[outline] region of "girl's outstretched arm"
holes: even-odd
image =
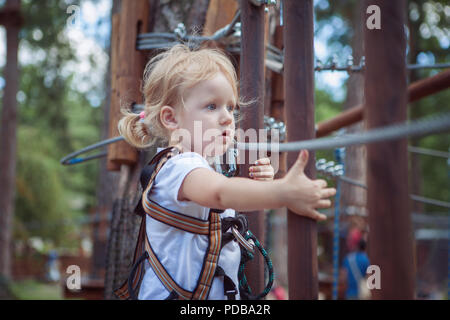
[[[304,169],[308,160],[308,151],[302,151],[296,162],[283,178],[271,181],[256,181],[246,178],[227,178],[213,171],[202,168],[191,171],[185,178],[179,192],[178,200],[190,200],[206,207],[221,209],[232,208],[238,211],[248,211],[278,208],[285,206],[297,214],[324,221],[325,216],[315,210],[319,208],[327,208],[331,206],[331,201],[327,199],[335,194],[336,190],[332,188],[326,188],[325,180],[310,180],[304,173]]]

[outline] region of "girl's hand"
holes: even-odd
[[[270,163],[270,159],[268,158],[264,158],[257,160],[254,165],[249,167],[249,174],[250,178],[257,180],[265,181],[266,180],[268,181],[273,180],[274,176],[274,169]]]
[[[331,206],[331,202],[328,198],[333,196],[337,193],[335,188],[326,188],[327,184],[325,180],[312,180],[307,177],[304,172],[304,169],[308,161],[309,155],[306,150],[302,150],[299,154],[299,157],[287,174],[282,178],[285,189],[284,193],[287,198],[284,199],[287,207],[292,211],[299,215],[305,216],[317,220],[325,220],[326,216],[318,212],[316,209],[323,208],[328,208]]]

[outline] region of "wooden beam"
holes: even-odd
[[[209,4],[206,16],[205,25],[203,32],[203,36],[209,36],[213,34],[218,30],[224,27],[229,24],[232,20],[236,13],[239,8],[239,4],[237,0],[211,0]],[[240,54],[238,53],[236,54],[229,54],[232,62],[235,67],[237,76],[239,77]],[[210,42],[207,47],[218,47],[224,50],[224,46],[219,44],[218,42]]]
[[[109,137],[113,137],[118,135],[117,125],[113,125],[118,121],[117,117],[117,113],[114,117],[110,113],[120,111],[120,100],[118,86],[118,76],[119,42],[120,17],[120,13],[115,13],[112,18],[112,26],[111,49],[111,87],[110,110],[109,114],[110,118],[109,133]],[[120,171],[120,164],[115,161],[107,161],[107,169],[110,171]],[[117,151],[112,145],[108,145],[108,155],[112,155]]]
[[[300,1],[294,0],[286,0],[283,2],[284,8],[284,39],[285,61],[284,80],[285,104],[287,138],[289,142],[315,138],[314,119],[314,56],[313,39],[314,35],[313,24],[313,0]],[[288,210],[288,261],[289,299],[318,299],[317,228],[316,222],[308,218],[302,217]],[[310,152],[310,159],[305,172],[311,178],[315,178],[314,153]],[[292,167],[298,157],[298,153],[289,153],[287,157],[287,168]]]
[[[139,104],[143,103],[143,98],[141,92],[143,71],[146,63],[146,56],[143,52],[136,49],[136,40],[139,33],[148,32],[149,25],[148,20],[150,7],[148,0],[136,0],[132,1],[123,1],[121,7],[120,19],[119,20],[118,58],[115,63],[115,73],[112,72],[112,81],[116,81],[119,97],[119,101],[115,100],[111,105],[110,118],[111,137],[118,135],[117,125],[122,115],[120,111],[121,107],[130,105],[134,102]],[[108,149],[108,168],[114,170],[118,170],[121,164],[133,165],[137,162],[138,158],[137,150],[126,143],[126,142],[122,141],[111,145]],[[113,80],[116,75],[117,79]]]
[[[224,27],[231,22],[231,21],[239,7],[238,1],[234,0],[210,0],[207,13],[206,18],[203,34],[206,36],[210,36],[215,33],[219,29]]]
[[[379,267],[380,287],[371,291],[373,299],[414,299],[414,273],[412,221],[409,208],[407,138],[399,140],[375,143],[367,145],[367,202],[369,227],[368,250],[371,264]],[[377,0],[365,1],[366,8],[370,5],[377,5],[381,13],[381,29],[372,29],[364,28],[364,43],[366,62],[364,95],[366,104],[364,112],[367,129],[371,129],[405,121],[407,117],[407,92],[405,55],[406,45],[404,26],[406,8],[404,0],[391,1]]]
[[[408,86],[408,102],[410,103],[421,99],[447,89],[450,88],[450,69],[449,69],[431,77],[414,82]],[[335,131],[363,120],[363,105],[359,105],[341,113],[337,116],[331,119],[321,122],[317,124],[317,131],[316,133],[317,137],[323,137]]]

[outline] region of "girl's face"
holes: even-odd
[[[175,117],[178,125],[178,135],[180,131],[184,138],[181,144],[184,150],[194,151],[206,157],[217,156],[224,154],[233,141],[235,131],[234,112],[237,100],[235,96],[231,85],[223,73],[219,72],[213,78],[203,81],[191,88],[187,90],[184,99],[184,107],[178,107]]]

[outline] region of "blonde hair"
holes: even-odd
[[[144,71],[142,92],[144,96],[144,104],[145,118],[141,121],[139,115],[128,110],[122,110],[124,117],[118,122],[118,130],[128,143],[138,148],[147,148],[155,144],[158,140],[167,145],[169,134],[160,121],[160,111],[163,106],[168,105],[174,107],[183,105],[183,98],[184,92],[202,81],[210,79],[219,72],[223,73],[229,82],[237,100],[237,107],[247,104],[239,100],[238,89],[238,81],[234,66],[226,55],[218,49],[205,48],[194,50],[183,44],[178,44],[168,50],[157,55],[148,62]]]

